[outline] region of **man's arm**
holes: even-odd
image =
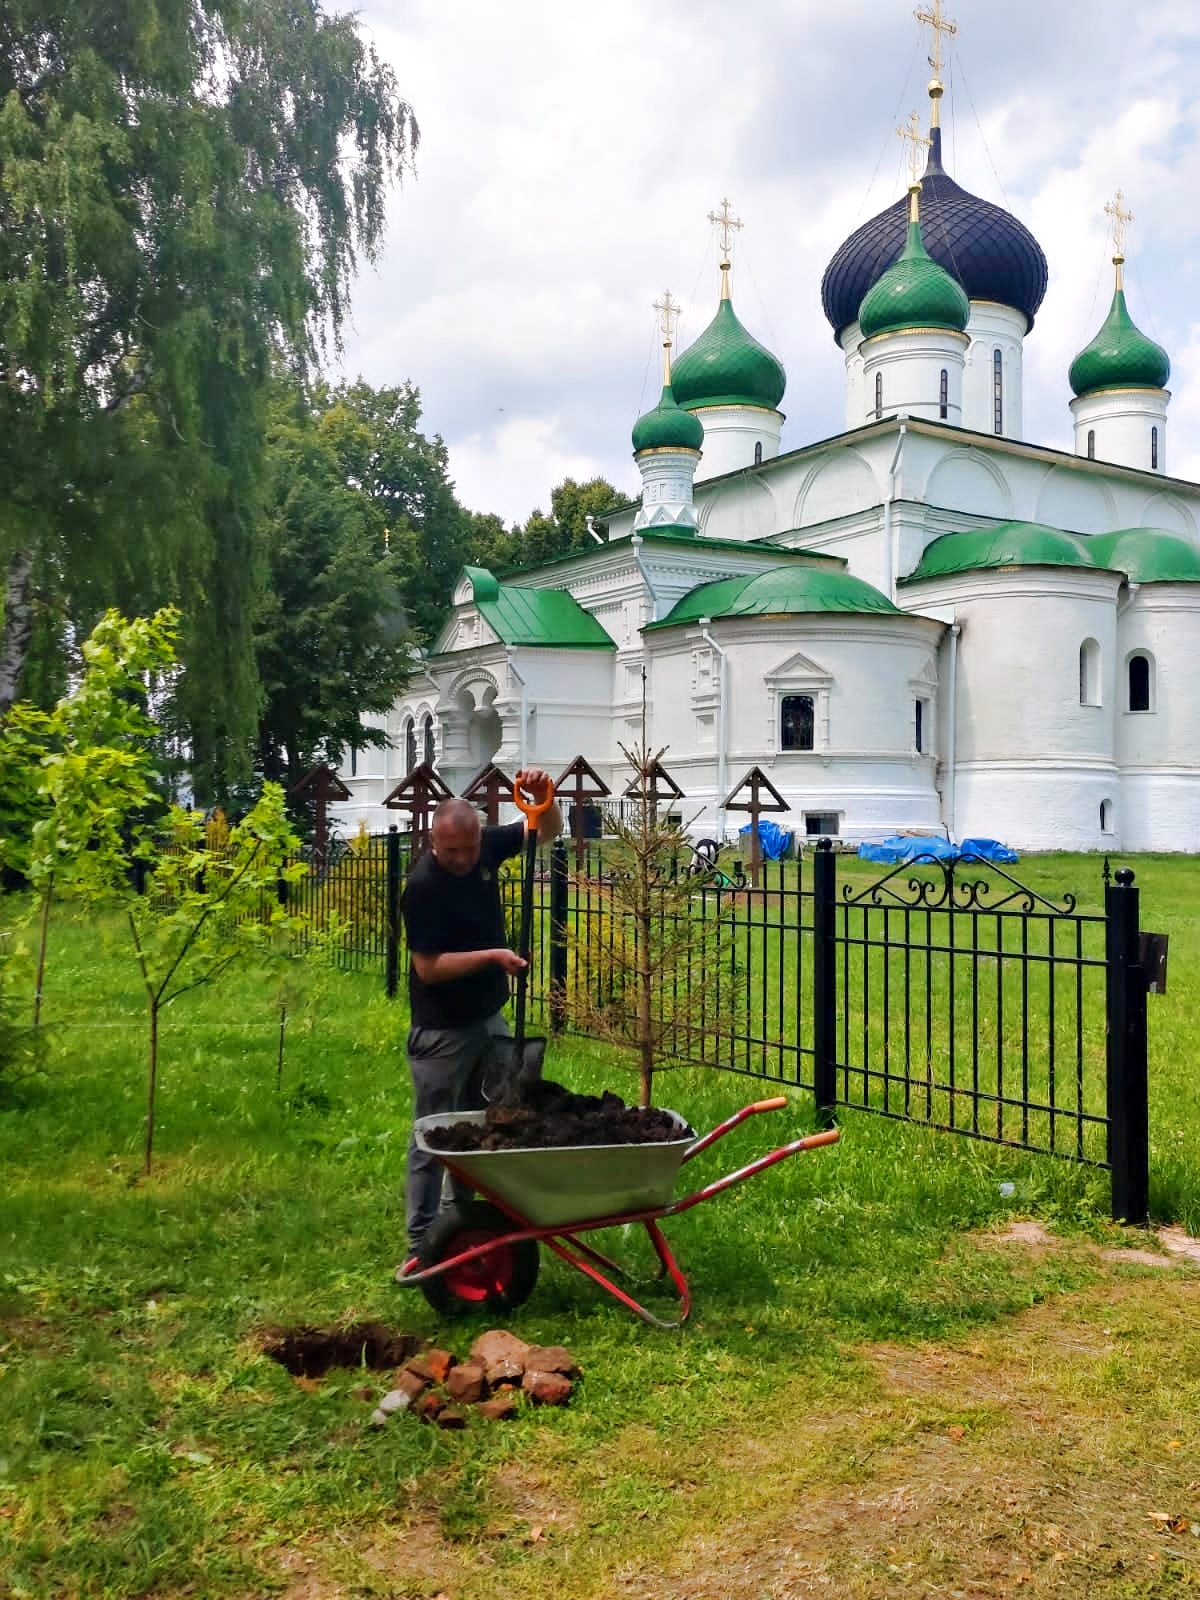
[[[526,962],[512,950],[501,947],[467,952],[443,952],[434,954],[415,951],[410,952],[413,967],[423,983],[436,984],[471,975],[489,965],[497,965],[508,975],[514,975],[525,967]]]

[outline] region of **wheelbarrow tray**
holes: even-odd
[[[430,1129],[462,1123],[484,1124],[486,1111],[433,1114],[417,1120],[414,1131],[417,1148],[434,1155],[535,1227],[551,1227],[657,1209],[671,1205],[678,1171],[696,1138],[683,1117],[672,1111],[666,1112],[679,1127],[678,1139],[634,1144],[509,1148],[493,1151],[448,1151],[431,1147],[424,1136]]]

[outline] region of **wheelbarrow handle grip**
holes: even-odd
[[[548,795],[542,802],[526,801],[518,783],[513,783],[513,803],[526,817],[530,823],[536,824],[549,810],[556,800],[555,789],[552,780],[548,780]]]

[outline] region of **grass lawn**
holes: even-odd
[[[364,1390],[381,1394],[391,1374],[344,1370],[302,1385],[260,1351],[270,1330],[373,1319],[464,1352],[482,1323],[440,1326],[422,1298],[391,1283],[403,1236],[402,1169],[408,1122],[403,1009],[385,1001],[379,977],[323,971],[290,1007],[282,1088],[276,1091],[278,1016],[274,983],[238,975],[173,1005],[164,1021],[155,1174],[140,1179],[145,1037],[136,978],[118,927],[58,917],[42,1011],[51,1033],[47,1072],[0,1108],[0,1596],[57,1596],[516,1597],[526,1600],[655,1595],[656,1600],[781,1600],[806,1594],[1167,1595],[1200,1577],[1200,1271],[1163,1262],[1151,1237],[1111,1229],[1104,1173],[850,1113],[840,1146],[791,1161],[666,1225],[695,1297],[692,1321],[681,1333],[655,1333],[545,1254],[539,1287],[508,1324],[527,1340],[568,1344],[585,1372],[570,1406],[452,1435],[403,1417],[372,1431]],[[1170,993],[1150,1000],[1154,1212],[1200,1232],[1200,1110],[1195,1070],[1199,861],[1139,860],[1144,925],[1171,934]],[[659,1098],[705,1128],[758,1093],[752,1081],[695,1069],[661,1080]],[[695,1163],[701,1182],[808,1128],[808,1097],[796,1093],[787,1111],[752,1121]],[[555,1041],[548,1070],[576,1087],[632,1090],[633,1080],[596,1046]],[[1032,860],[1020,872],[1045,891],[1088,890],[1098,862],[1076,857]],[[1050,1233],[1008,1237],[1016,1218],[1036,1218]],[[635,1238],[609,1242],[646,1267]],[[670,1306],[664,1290],[644,1282],[648,1302]]]

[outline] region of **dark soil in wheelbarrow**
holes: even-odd
[[[484,1123],[463,1122],[429,1130],[425,1136],[430,1147],[448,1152],[490,1151],[521,1148],[642,1144],[674,1141],[691,1134],[669,1113],[660,1109],[628,1107],[618,1095],[606,1090],[601,1096],[577,1094],[550,1080],[540,1080],[526,1086],[519,1100],[494,1103],[487,1108]]]

